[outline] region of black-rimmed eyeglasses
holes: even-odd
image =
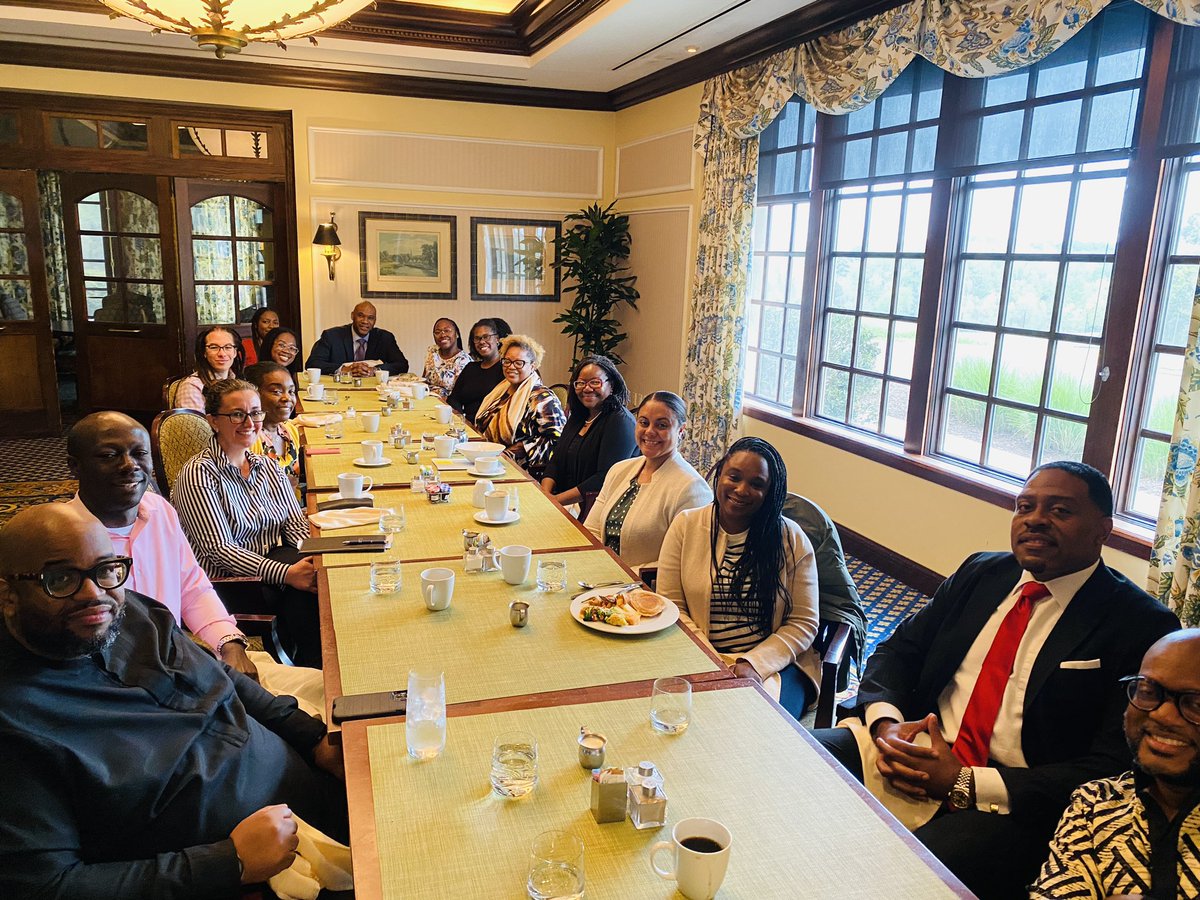
[[[236,425],[241,425],[248,419],[258,423],[265,419],[265,413],[261,410],[254,410],[247,412],[240,410],[235,411],[226,413],[215,413],[211,415],[218,416],[227,417]]]
[[[505,368],[515,368],[519,370],[523,370],[527,366],[531,365],[531,363],[522,359],[502,359],[502,366]]]
[[[67,566],[49,566],[39,573],[20,573],[7,576],[8,581],[38,581],[46,594],[57,599],[69,599],[79,591],[85,578],[90,579],[101,589],[110,590],[119,587],[125,583],[130,573],[132,557],[116,557],[99,562],[89,569],[84,570]]]
[[[1152,712],[1160,707],[1168,699],[1173,702],[1182,718],[1193,724],[1200,725],[1200,691],[1174,691],[1166,688],[1154,680],[1137,674],[1120,679],[1121,683],[1125,685],[1127,696],[1130,704],[1141,711]]]

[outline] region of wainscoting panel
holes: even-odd
[[[692,146],[693,128],[688,128],[630,143],[617,148],[616,169],[616,196],[620,198],[658,194],[692,189],[695,155]]]

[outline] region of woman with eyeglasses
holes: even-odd
[[[300,347],[300,341],[296,332],[290,328],[281,326],[273,329],[265,335],[259,348],[259,358],[264,361],[271,361],[283,366],[296,378],[302,370],[302,360],[299,353]]]
[[[737,676],[767,684],[767,689],[797,719],[816,700],[820,678],[820,659],[812,648],[818,629],[818,579],[814,549],[801,527],[781,514],[787,494],[787,467],[774,446],[759,438],[749,437],[735,441],[715,468],[715,501],[705,506],[684,511],[674,519],[664,539],[659,560],[657,590],[677,603],[717,651],[723,654]]]
[[[499,347],[502,339],[512,334],[511,328],[505,320],[498,318],[484,318],[475,323],[470,332],[470,351],[474,360],[461,371],[447,399],[447,403],[464,414],[465,418],[473,424],[481,402],[490,391],[504,380]]]
[[[258,354],[265,336],[281,325],[277,312],[267,307],[260,307],[255,312],[250,321],[251,332],[250,336],[242,340],[244,366],[249,366],[259,361]]]
[[[573,390],[568,396],[569,416],[541,483],[542,489],[562,505],[581,503],[586,495],[598,493],[610,468],[617,462],[631,458],[637,453],[634,418],[626,407],[629,401],[629,391],[617,368],[606,356],[585,356],[573,369],[570,380]]]
[[[243,576],[261,580],[265,599],[278,611],[282,639],[296,651],[292,658],[296,664],[320,668],[321,655],[316,588],[316,570],[310,557],[301,557],[296,548],[309,534],[309,523],[285,473],[272,459],[252,452],[265,418],[260,397],[253,384],[237,378],[214,383],[205,392],[205,414],[215,434],[204,450],[182,467],[171,494],[184,531],[208,577]]]
[[[291,374],[283,365],[268,360],[246,367],[245,377],[259,391],[264,417],[259,437],[250,452],[271,458],[285,473],[299,496],[301,476],[300,434],[297,426],[290,419],[297,402],[297,389]]]
[[[476,426],[482,433],[485,440],[503,443],[509,455],[535,478],[540,478],[565,424],[565,415],[557,398],[551,390],[542,384],[538,371],[545,355],[542,346],[526,335],[511,335],[501,342],[501,364],[505,380],[496,386],[482,401],[476,420]]]
[[[175,393],[174,407],[204,411],[203,392],[206,387],[218,381],[238,377],[242,371],[239,356],[240,340],[236,332],[226,326],[213,326],[203,330],[198,334],[195,345],[195,371],[180,381]]]
[[[460,331],[456,323],[448,318],[439,318],[434,324],[433,333],[434,345],[428,348],[424,364],[422,377],[429,385],[431,393],[435,394],[443,401],[447,399],[460,374],[471,361],[471,357],[463,348]]]

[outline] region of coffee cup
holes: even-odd
[[[446,404],[438,404],[435,408],[436,419],[440,424],[447,425],[451,422],[453,413],[453,408]]]
[[[448,458],[453,454],[457,446],[457,439],[451,435],[440,435],[434,438],[433,444],[435,455],[440,458]]]
[[[343,499],[349,498],[353,499],[362,497],[371,490],[373,483],[372,478],[355,473],[342,473],[337,476],[339,491]]]
[[[323,400],[325,393],[325,386],[319,383],[311,383],[306,390],[306,399],[317,400]]]
[[[474,464],[477,472],[485,474],[500,474],[503,470],[503,465],[498,456],[490,455],[482,455],[477,457]]]
[[[376,369],[375,373],[380,386],[386,386],[390,378],[390,373],[384,369]]]
[[[519,585],[525,582],[529,574],[531,563],[531,548],[523,545],[510,545],[499,550],[500,566],[504,581],[511,585]]]
[[[305,370],[309,386],[320,382],[322,372],[318,366],[313,368],[308,368]]]
[[[377,433],[380,425],[380,413],[362,413],[359,418],[362,426],[362,430],[367,433]]]
[[[370,464],[374,464],[381,463],[383,459],[383,445],[381,441],[375,440],[367,440],[360,443],[362,450],[362,456],[365,461]]]
[[[438,611],[447,609],[450,605],[454,588],[455,572],[449,568],[437,567],[424,570],[420,573],[422,596],[426,606],[431,611]]]
[[[423,399],[428,396],[429,390],[428,385],[423,382],[415,382],[411,384],[412,396],[416,399]]]
[[[472,494],[472,502],[475,507],[481,509],[485,508],[485,498],[487,493],[493,490],[493,485],[491,481],[485,478],[479,478],[475,483]]]
[[[650,849],[650,863],[656,873],[665,880],[676,880],[679,892],[691,900],[712,900],[722,884],[728,864],[732,837],[728,829],[717,821],[705,818],[688,818],[678,822],[671,831],[672,840],[656,842]],[[666,870],[659,867],[656,857],[663,850],[670,850],[674,860],[673,868]]]
[[[488,519],[492,521],[505,521],[508,516],[508,497],[505,491],[491,490],[484,496],[484,508]]]

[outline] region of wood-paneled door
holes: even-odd
[[[45,277],[36,174],[31,171],[0,171],[0,435],[55,434],[61,428],[48,290]]]
[[[168,377],[177,375],[187,366],[182,355],[180,302],[174,214],[170,178],[145,175],[75,174],[62,176],[63,209],[76,339],[80,410],[85,413],[99,409],[119,409],[144,419],[161,409],[161,386]]]

